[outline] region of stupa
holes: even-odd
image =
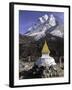
[[[42,49],[42,56],[34,63],[39,67],[44,66],[45,67],[50,66],[48,67],[55,65],[56,65],[54,58],[49,55],[50,54],[50,50],[49,50],[46,40]]]

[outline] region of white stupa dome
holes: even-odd
[[[42,57],[41,57],[37,60],[35,64],[39,67],[43,66],[47,66],[56,65],[54,58],[46,54],[47,55],[42,55]]]

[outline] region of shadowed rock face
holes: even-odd
[[[60,56],[64,56],[64,38],[59,38],[61,37],[54,36],[50,34],[47,34],[46,36],[46,40],[47,40],[50,52],[50,56],[54,57],[57,62],[58,62]]]
[[[33,57],[33,60],[36,60],[34,59],[41,56],[41,50],[43,43],[38,41],[37,43],[33,38],[34,37],[30,37],[22,36],[22,39],[20,36],[20,42],[22,43],[19,43],[19,52],[20,58],[19,56],[20,60],[22,58],[27,58],[28,56]]]
[[[41,57],[42,53],[41,52],[45,41],[46,39],[50,52],[50,56],[54,57],[57,63],[58,61],[59,63],[58,59],[59,61],[59,57],[64,55],[64,38],[59,38],[61,37],[54,36],[48,33],[47,32],[45,37],[40,39],[37,41],[35,41],[33,37],[29,37],[21,35],[20,34],[19,43],[19,54],[20,58],[19,56],[20,60],[21,58],[25,58],[26,59],[29,55],[31,57],[31,61],[32,59],[33,61],[37,59],[39,57]]]

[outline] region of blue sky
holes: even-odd
[[[60,24],[64,24],[64,13],[62,12],[51,12],[37,11],[32,11],[20,10],[19,13],[19,33],[23,34],[27,32],[28,28],[34,23],[36,22],[38,18],[46,14],[48,15],[53,14]]]

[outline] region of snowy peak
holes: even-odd
[[[45,16],[39,17],[39,19],[41,23],[42,24],[47,21],[49,17],[48,16],[47,14],[43,15]]]
[[[55,21],[57,21],[53,14],[49,15],[49,17],[46,13],[44,16],[38,18],[38,22],[37,22],[32,26],[28,29],[27,33],[25,33],[25,35],[34,37],[36,39],[34,40],[39,40],[41,38],[46,36],[45,32],[46,33],[47,32],[53,35],[62,37],[63,35],[63,33],[59,30],[55,30],[55,27],[57,27],[57,22]]]
[[[50,16],[49,24],[52,26],[55,26],[56,25],[56,21],[54,16],[53,15],[52,13]]]

